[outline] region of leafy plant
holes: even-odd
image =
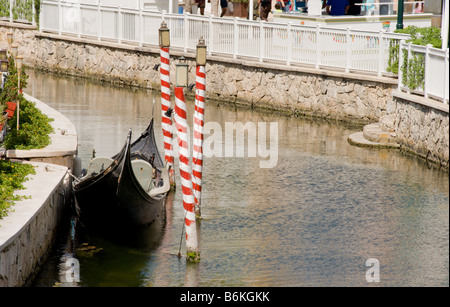
[[[402,83],[413,90],[424,86],[424,74],[425,70],[424,55],[419,53],[413,53],[412,57],[408,60],[408,53],[405,49],[403,53],[403,66],[401,67],[402,73]],[[420,28],[415,26],[408,26],[407,28],[394,31],[398,33],[410,34],[410,38],[405,42],[425,46],[430,44],[435,48],[441,48],[442,42],[440,35],[440,29],[435,27]],[[389,55],[387,71],[395,73],[398,73],[399,55],[400,46],[398,41],[391,40],[389,48]]]
[[[423,88],[425,80],[424,79],[425,75],[424,54],[414,53],[411,59],[407,60],[407,77],[406,84],[408,88],[413,90],[419,88]]]
[[[389,50],[389,54],[387,71],[396,74],[398,74],[399,54],[400,43],[396,40],[390,40]]]
[[[19,101],[19,106],[16,110],[13,117],[7,122],[10,129],[4,140],[3,146],[8,149],[23,149],[23,150],[43,148],[50,144],[51,140],[49,134],[53,132],[53,128],[50,124],[51,120],[36,107],[34,103],[27,101],[18,90],[18,75],[13,58],[11,57],[9,64],[8,77],[3,90],[0,95],[0,100],[3,111],[6,106],[6,102],[10,101],[15,102]],[[26,87],[28,76],[23,68],[21,74],[20,90]],[[17,115],[19,111],[19,131],[17,128]]]
[[[32,22],[33,18],[33,0],[15,0],[12,8],[13,18],[15,20],[24,20]],[[7,17],[9,20],[10,14],[10,0],[0,0],[0,17]],[[40,4],[40,0],[34,0],[35,17],[37,23],[39,18]]]
[[[23,150],[43,148],[50,144],[51,140],[49,134],[53,132],[53,127],[48,123],[52,121],[52,119],[50,119],[38,109],[36,108],[35,104],[21,97],[20,105],[19,124],[19,130],[17,130],[17,110],[9,122],[11,129],[5,138],[4,143],[5,148],[10,149],[21,149]]]
[[[11,205],[16,201],[26,198],[27,197],[14,195],[15,190],[24,189],[23,183],[28,180],[27,176],[30,174],[35,174],[35,171],[32,165],[28,164],[15,163],[8,161],[4,160],[0,160],[0,219],[7,215],[10,210]]]
[[[13,57],[10,57],[9,62],[8,72],[8,76],[0,95],[0,101],[5,108],[5,103],[9,101],[17,101],[19,98],[19,91],[17,90],[18,86],[18,74],[15,63]],[[28,77],[24,69],[22,69],[21,74],[20,86],[20,90],[27,87],[27,81]]]
[[[442,42],[440,34],[441,34],[441,29],[436,27],[428,27],[422,28],[414,26],[409,26],[404,29],[399,29],[394,32],[399,33],[410,34],[410,39],[406,41],[412,43],[412,44],[425,46],[431,44],[435,48],[442,48]]]
[[[0,17],[9,17],[10,13],[10,5],[9,1],[5,0],[1,0],[0,3]]]

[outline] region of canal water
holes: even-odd
[[[69,221],[48,261],[33,284],[41,286],[246,286],[449,286],[449,177],[447,172],[429,166],[426,162],[398,151],[360,148],[348,144],[347,137],[361,128],[314,119],[287,117],[273,113],[240,108],[218,102],[207,102],[205,120],[224,128],[227,122],[259,125],[267,122],[266,148],[277,148],[278,159],[274,168],[260,168],[260,162],[269,160],[260,156],[248,157],[253,148],[246,148],[243,157],[212,156],[204,160],[204,182],[202,200],[202,220],[199,226],[201,261],[194,265],[185,262],[185,241],[181,242],[184,214],[182,206],[180,182],[177,176],[177,190],[170,195],[163,215],[142,236],[118,240],[101,237],[77,226],[73,242]],[[76,127],[79,139],[79,155],[85,168],[95,148],[96,155],[114,155],[123,145],[130,127],[135,138],[145,129],[154,113],[156,122],[156,137],[162,150],[160,99],[158,92],[110,86],[81,79],[55,76],[29,70],[28,93],[45,102],[68,117]],[[79,263],[80,282],[68,283],[65,264],[68,258],[75,258]],[[277,139],[269,139],[270,123],[277,123]],[[188,117],[193,115],[193,101],[188,101]],[[379,282],[369,283],[366,275],[379,278]],[[215,143],[218,148],[229,144],[224,139]],[[181,245],[182,259],[177,257]]]

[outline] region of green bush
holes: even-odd
[[[424,86],[424,73],[425,71],[424,54],[413,54],[411,58],[408,60],[407,52],[405,49],[402,55],[403,59],[403,67],[401,67],[402,73],[402,83],[413,90]],[[440,35],[440,28],[432,27],[421,28],[414,26],[408,26],[407,28],[394,31],[398,33],[410,34],[410,38],[405,42],[424,46],[430,44],[435,48],[441,48],[442,42]],[[389,55],[387,71],[392,72],[397,74],[399,67],[399,42],[391,40],[389,48]]]
[[[431,44],[435,48],[441,48],[442,46],[441,33],[441,29],[436,27],[430,27],[422,28],[414,26],[409,26],[405,29],[401,29],[394,31],[397,33],[409,34],[411,37],[407,42],[411,42],[412,44],[425,46]]]
[[[49,134],[53,132],[53,128],[49,123],[53,120],[50,119],[36,108],[35,104],[22,98],[20,103],[19,124],[19,130],[17,130],[17,109],[12,119],[8,122],[11,129],[6,136],[4,142],[5,149],[21,149],[23,150],[44,148],[52,142]]]
[[[15,67],[14,61],[11,57],[9,68],[9,76],[0,95],[0,100],[3,111],[6,107],[6,102],[10,101],[15,102],[20,101],[19,105],[15,112],[13,117],[7,122],[10,129],[5,137],[3,145],[6,149],[38,149],[43,148],[50,144],[51,140],[49,134],[53,132],[53,127],[49,124],[52,120],[36,108],[35,104],[26,100],[21,93],[17,90],[18,80],[17,70]],[[25,69],[22,69],[21,76],[21,89],[26,87],[28,77],[25,72]],[[19,111],[19,130],[17,130],[17,115]]]
[[[0,160],[0,219],[7,215],[10,210],[11,205],[16,201],[26,198],[25,196],[20,197],[14,194],[15,190],[23,189],[23,183],[28,180],[27,176],[30,174],[35,174],[35,171],[32,165],[28,164],[14,163],[4,160]]]

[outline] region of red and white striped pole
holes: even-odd
[[[204,117],[206,77],[205,70],[205,66],[201,65],[197,65],[196,72],[196,89],[195,100],[194,125],[193,154],[192,165],[193,185],[195,200],[195,209],[197,217],[200,217],[202,182],[203,154]]]
[[[192,186],[191,173],[191,169],[189,159],[188,136],[187,131],[188,131],[186,115],[186,106],[183,87],[175,87],[175,115],[174,117],[177,129],[177,135],[179,151],[179,165],[182,189],[182,194],[183,206],[185,210],[185,223],[187,259],[193,261],[198,261],[200,258],[200,254],[198,248],[198,243],[195,211],[195,204]]]
[[[172,185],[175,183],[173,166],[174,164],[173,147],[172,143],[173,139],[172,126],[172,120],[170,116],[166,115],[166,113],[170,108],[171,104],[170,89],[170,55],[169,51],[170,41],[170,34],[165,22],[163,22],[159,31],[160,39],[160,51],[161,63],[160,67],[161,89],[162,122],[162,127],[164,146],[166,166],[169,169],[170,181]]]
[[[202,181],[203,157],[203,144],[204,122],[205,99],[206,77],[206,51],[207,47],[203,38],[201,36],[196,48],[196,88],[195,101],[194,124],[193,158],[192,162],[193,168],[193,185],[195,200],[196,217],[200,218],[201,214],[201,203]]]

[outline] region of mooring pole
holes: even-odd
[[[175,184],[173,164],[174,165],[173,147],[172,142],[173,142],[172,123],[171,114],[168,114],[171,105],[170,86],[170,55],[169,51],[170,43],[170,33],[164,21],[163,22],[159,30],[160,50],[161,63],[160,66],[161,90],[162,121],[162,128],[164,144],[166,166],[169,170],[169,174],[170,182],[172,186]]]
[[[195,105],[194,118],[194,130],[193,153],[192,165],[193,171],[193,185],[195,200],[195,208],[196,216],[199,220],[201,217],[201,203],[202,181],[203,157],[203,145],[204,123],[205,96],[206,82],[206,71],[205,67],[206,63],[206,46],[203,38],[200,38],[197,48],[197,52],[196,83]]]
[[[184,94],[184,87],[175,87],[175,116],[174,116],[177,129],[177,135],[179,151],[179,165],[182,189],[182,195],[183,205],[185,212],[185,227],[186,245],[187,261],[200,261],[200,255],[198,247],[198,242],[195,210],[195,202],[193,192],[191,176],[191,169],[189,160],[188,136],[187,131],[188,131],[186,115],[186,106]]]

